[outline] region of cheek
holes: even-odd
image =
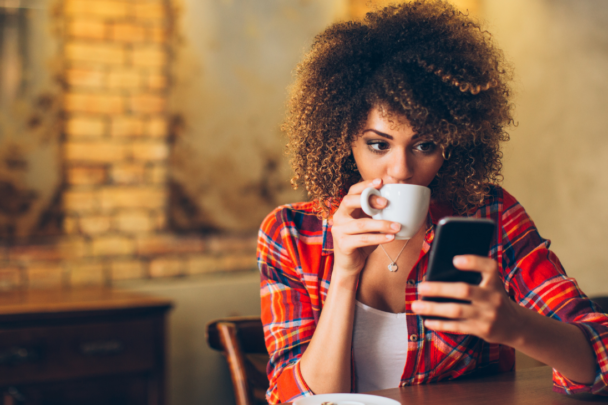
[[[428,186],[432,181],[442,166],[444,162],[443,157],[439,154],[438,156],[428,162],[425,168],[424,179],[425,185]]]
[[[362,147],[353,147],[352,150],[355,161],[358,170],[363,180],[365,180],[377,177],[377,173],[379,172],[379,165],[372,162],[371,159],[367,158],[366,157]]]
[[[370,180],[375,178],[382,177],[382,169],[379,165],[375,164],[371,164],[365,160],[360,161],[356,161],[359,174],[362,180]]]

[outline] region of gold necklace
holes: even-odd
[[[400,256],[403,251],[409,242],[410,240],[409,238],[405,243],[397,256],[393,261],[384,248],[382,244],[380,244],[380,246],[390,261],[390,263],[388,266],[388,270],[391,272],[395,272],[398,270],[398,266],[396,263]]]

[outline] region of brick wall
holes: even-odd
[[[64,164],[63,222],[65,236],[50,243],[0,247],[0,289],[19,287],[28,288],[110,284],[116,280],[143,278],[185,276],[209,272],[251,269],[255,267],[255,237],[217,236],[210,237],[173,235],[167,228],[168,178],[169,147],[167,121],[168,69],[170,61],[169,29],[172,25],[170,4],[164,0],[63,0],[58,17],[63,21],[63,50],[65,92],[63,98],[65,117],[62,157]]]

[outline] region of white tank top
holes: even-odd
[[[353,352],[357,392],[364,392],[398,387],[404,370],[407,353],[408,336],[407,331],[406,317],[405,313],[391,313],[378,310],[356,301],[353,335]]]

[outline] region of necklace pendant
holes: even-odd
[[[391,272],[395,272],[398,270],[398,266],[396,262],[399,258],[401,254],[409,242],[409,238],[405,243],[394,261],[393,260],[388,254],[381,243],[379,246],[383,250],[387,257],[390,261],[390,263],[388,266],[388,270]]]

